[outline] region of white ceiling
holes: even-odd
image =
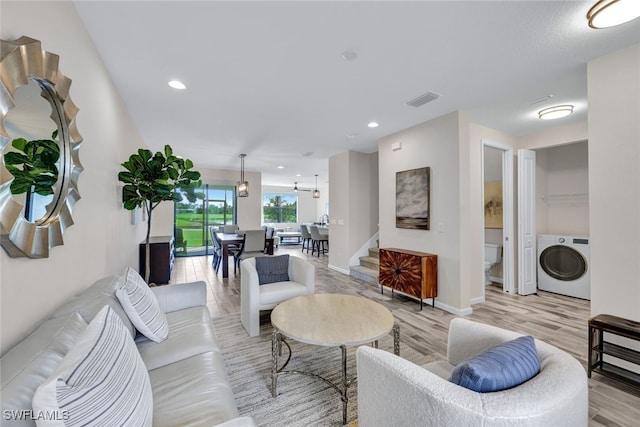
[[[262,172],[263,184],[313,187],[316,172],[320,183],[327,182],[329,157],[347,150],[375,152],[379,138],[459,109],[467,111],[474,122],[515,135],[524,135],[586,119],[587,103],[586,63],[592,59],[640,42],[640,19],[607,30],[589,30],[584,15],[595,1],[341,1],[252,2],[242,1],[75,1],[75,5],[145,141],[153,151],[171,143],[176,153],[190,159],[200,168],[240,169],[239,153],[246,153],[245,170]],[[537,110],[562,102],[576,105],[574,115],[551,122],[537,119]],[[439,99],[418,108],[406,106],[405,102],[429,90],[443,95]],[[166,85],[170,79],[181,79],[189,88],[179,92]],[[346,50],[357,52],[357,60],[345,61],[341,55]],[[530,101],[553,93],[552,100],[531,105]],[[366,127],[371,119],[381,123],[376,129]]]

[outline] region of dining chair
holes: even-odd
[[[236,224],[228,224],[222,226],[222,232],[226,234],[236,233],[236,232],[239,228],[240,227]]]
[[[221,242],[214,227],[210,225],[209,229],[213,246],[213,256],[212,265],[216,274],[218,273],[222,258],[222,247]]]
[[[301,224],[300,229],[302,236],[302,252],[304,252],[305,246],[305,242],[306,244],[307,253],[308,255],[309,247],[312,241],[312,237],[306,224]]]
[[[323,255],[327,252],[328,248],[328,235],[319,232],[317,225],[310,225],[309,230],[311,235],[312,247],[312,256],[317,249],[318,255],[319,258],[320,254],[320,250],[322,247],[322,253]],[[327,243],[327,247],[325,247],[325,242]]]
[[[234,268],[234,272],[235,272],[241,261],[245,259],[265,255],[266,237],[266,233],[264,229],[260,229],[258,230],[246,230],[244,236],[244,240],[239,254],[238,254]]]

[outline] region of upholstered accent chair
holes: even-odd
[[[580,362],[568,353],[539,340],[534,340],[540,367],[539,374],[521,384],[505,390],[485,393],[476,392],[448,381],[452,372],[458,364],[493,347],[522,336],[515,332],[461,318],[455,318],[450,323],[446,361],[437,361],[420,366],[385,351],[367,347],[358,347],[357,354],[358,398],[358,418],[360,427],[388,426],[392,425],[405,426],[415,425],[445,427],[474,426],[497,426],[504,427],[523,426],[536,427],[540,426],[583,427],[588,425],[588,386],[586,373]]]
[[[301,258],[290,256],[288,263],[288,281],[281,281],[260,285],[260,280],[256,266],[256,258],[250,258],[242,261],[240,265],[241,271],[241,323],[251,337],[259,336],[260,330],[260,311],[273,309],[278,304],[291,298],[299,296],[310,295],[314,293],[315,287],[314,275],[315,269],[311,263]]]

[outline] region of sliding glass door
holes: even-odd
[[[190,203],[185,197],[181,202],[176,202],[174,220],[176,256],[186,256],[207,255],[211,254],[212,245],[209,227],[236,223],[236,215],[235,202],[236,198],[235,187],[204,184],[199,191],[203,196],[194,203]]]

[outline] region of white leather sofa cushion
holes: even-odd
[[[168,313],[167,317],[170,333],[167,339],[160,343],[156,343],[140,335],[135,339],[141,356],[149,371],[190,357],[215,350],[218,351],[220,347],[216,339],[207,306],[198,306],[174,312]]]
[[[32,411],[32,399],[36,389],[55,371],[63,358],[86,328],[88,324],[79,313],[73,312],[67,315],[45,321],[33,332],[21,342],[8,351],[0,360],[2,384],[1,399],[3,413],[2,426],[36,426],[35,422],[31,420],[22,420],[6,419],[16,417],[5,417],[8,411]]]
[[[121,282],[122,278],[118,276],[108,276],[97,281],[82,293],[72,299],[54,312],[52,318],[66,315],[77,310],[88,324],[105,305],[109,305],[120,318],[132,337],[135,337],[136,332],[135,328],[116,297],[115,293]]]
[[[222,357],[219,352],[212,351],[179,361],[163,367],[149,371],[150,379],[154,397],[153,427],[171,426],[191,427],[204,426],[215,426],[238,416],[233,394],[228,382]]]

